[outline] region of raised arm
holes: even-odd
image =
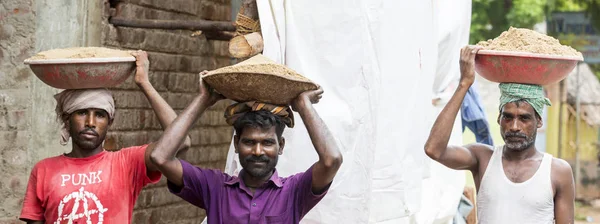
[[[299,113],[307,129],[309,135],[319,157],[319,159],[314,165],[312,171],[312,189],[313,193],[318,194],[321,192],[331,183],[342,163],[343,157],[333,136],[326,125],[315,110],[312,104],[318,103],[322,95],[323,91],[320,87],[318,90],[304,92],[296,98],[292,104],[292,108]]]
[[[198,118],[207,108],[211,106],[224,97],[212,91],[200,80],[200,93],[188,106],[166,129],[157,142],[153,145],[149,146],[154,148],[150,156],[150,160],[169,181],[178,186],[183,186],[182,178],[183,172],[181,163],[176,157],[178,147],[186,137],[188,132]]]
[[[164,131],[164,129],[178,116],[170,106],[159,94],[151,84],[148,77],[149,71],[149,62],[147,54],[145,51],[139,51],[131,53],[136,59],[136,67],[135,82],[145,95],[154,111]],[[145,162],[148,171],[158,170],[150,160],[150,156],[151,152],[154,147],[150,147],[155,143],[151,143],[149,147],[146,149],[145,156]],[[191,143],[189,136],[186,136],[185,141],[179,145],[178,150],[181,153],[186,151],[190,147]]]
[[[476,154],[476,147],[448,146],[449,139],[452,131],[454,122],[460,108],[463,100],[468,90],[474,81],[474,63],[475,57],[479,48],[472,46],[468,46],[461,49],[460,56],[460,66],[461,74],[460,83],[454,94],[437,118],[433,126],[428,139],[425,145],[425,152],[431,158],[452,169],[467,169],[472,171],[477,167],[478,161]]]

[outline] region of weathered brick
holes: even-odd
[[[146,117],[148,110],[132,109],[120,109],[116,111],[114,121],[111,127],[111,130],[120,131],[138,130],[143,128],[145,124]]]
[[[207,109],[210,110],[215,111],[224,112],[226,108],[236,102],[228,99],[225,100],[222,100],[218,102],[214,105]]]
[[[167,72],[160,72],[150,71],[149,74],[149,78],[150,82],[154,88],[158,91],[166,91],[167,89],[168,81],[168,77],[169,73]],[[131,77],[127,79],[122,83],[116,86],[111,88],[111,89],[118,90],[136,90],[141,91],[141,89],[136,84],[134,79],[134,75],[131,76]]]
[[[213,40],[209,40],[207,45],[210,46],[210,51],[214,56],[227,57],[229,60],[230,55],[229,52],[229,42],[227,41]]]
[[[139,122],[144,123],[144,127],[142,127],[146,130],[162,130],[162,127],[158,118],[156,114],[153,110],[146,110],[145,113],[144,120]]]
[[[199,94],[195,93],[170,93],[166,96],[168,96],[167,101],[172,108],[175,109],[183,109],[187,107],[193,100]]]
[[[149,109],[151,108],[149,103],[145,95],[140,91],[131,91],[120,90],[116,91],[112,91],[115,102],[115,105],[117,109],[128,108],[132,108]]]
[[[152,8],[146,7],[125,2],[120,2],[117,7],[117,15],[122,18],[145,19],[156,19],[179,20],[191,20],[197,18],[196,16],[192,15],[173,12]]]
[[[193,15],[197,15],[197,5],[199,1],[191,0],[173,0],[169,1],[155,0],[125,0],[123,1],[144,6],[170,11],[189,14]]]
[[[115,148],[119,150],[126,147],[136,146],[146,144],[152,142],[150,136],[160,136],[159,131],[112,131],[107,135],[107,139],[110,143],[114,142]],[[106,146],[106,141],[105,144]]]
[[[198,57],[186,56],[182,56],[181,64],[179,70],[180,71],[182,71],[192,73],[199,73],[204,70],[211,70],[216,67],[214,67],[211,59],[214,57]],[[188,64],[184,64],[185,61]]]
[[[136,210],[133,212],[132,223],[136,224],[140,224],[151,223],[150,213],[148,211],[140,210]]]
[[[177,32],[171,32],[163,30],[122,27],[118,27],[118,32],[120,35],[119,42],[121,47],[136,49],[143,49],[148,51],[192,55],[202,55],[209,51],[206,47],[206,40],[201,38],[191,37],[191,31],[187,32],[187,35],[178,34]]]
[[[171,73],[169,77],[168,88],[171,92],[177,92],[198,93],[199,89],[199,75],[196,73]]]
[[[190,131],[190,135],[192,142],[192,146],[203,145],[211,145],[227,143],[231,141],[233,130],[231,126],[223,126],[221,127],[202,127],[194,129]]]
[[[102,32],[102,44],[108,47],[119,47],[120,35],[116,27],[111,24],[107,23],[104,23],[102,27],[103,31]]]
[[[215,68],[220,68],[228,66],[230,66],[232,61],[230,58],[224,57],[219,57],[215,58],[216,62],[215,66],[217,67]]]
[[[223,111],[211,110],[206,110],[199,119],[197,123],[198,126],[226,126],[227,124],[224,117],[224,113]]]
[[[152,210],[151,218],[152,222],[150,223],[170,223],[171,220],[189,219],[198,217],[201,213],[201,209],[195,206],[188,203],[183,204],[170,206]]]
[[[160,188],[148,189],[148,193],[150,196],[150,200],[149,205],[152,207],[157,207],[161,206],[170,205],[183,202],[184,201],[180,198],[169,192],[167,188],[163,187],[164,188]]]
[[[152,70],[159,71],[174,71],[178,68],[181,56],[174,54],[168,54],[152,52],[148,52],[149,56],[149,60],[151,61],[150,65],[150,69]]]
[[[210,162],[219,162],[227,160],[227,155],[230,144],[229,143],[223,144],[191,147],[183,157],[181,158],[193,164],[198,164]]]

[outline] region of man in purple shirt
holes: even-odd
[[[243,168],[238,177],[229,175],[217,170],[201,169],[175,157],[177,149],[191,127],[205,110],[224,97],[212,91],[200,81],[200,93],[165,131],[154,147],[150,158],[160,171],[167,177],[169,190],[190,203],[206,210],[209,224],[287,223],[298,223],[325,195],[334,177],[342,163],[342,156],[332,135],[312,105],[320,100],[323,90],[319,89],[302,93],[292,102],[292,108],[300,114],[320,159],[305,171],[285,178],[279,177],[275,168],[279,157],[283,152],[285,140],[282,136],[285,125],[293,127],[293,115],[289,107],[280,107],[251,102],[237,104],[230,106],[226,112],[227,121],[235,127],[234,145]]]

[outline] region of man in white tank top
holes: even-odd
[[[499,84],[502,93],[500,111],[498,119],[505,145],[494,148],[483,144],[474,144],[463,146],[447,146],[453,125],[467,91],[474,81],[474,60],[479,48],[475,46],[466,46],[461,51],[460,67],[461,71],[460,85],[435,122],[425,147],[426,154],[431,158],[452,169],[471,171],[477,188],[477,213],[479,223],[544,223],[574,223],[574,184],[573,175],[570,165],[562,159],[554,158],[550,154],[538,152],[535,147],[536,129],[542,127],[540,115],[544,105],[550,105],[549,100],[544,97],[542,86],[510,83]]]

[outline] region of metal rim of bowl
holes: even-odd
[[[573,56],[554,55],[542,54],[535,53],[521,52],[502,51],[490,50],[479,50],[477,54],[487,55],[506,56],[514,56],[521,57],[536,58],[551,59],[566,60],[583,61],[583,57]]]
[[[26,59],[23,63],[33,65],[40,64],[80,64],[99,63],[103,63],[126,62],[135,62],[136,58],[132,56],[130,57],[119,57],[97,58],[75,58],[53,59]]]

